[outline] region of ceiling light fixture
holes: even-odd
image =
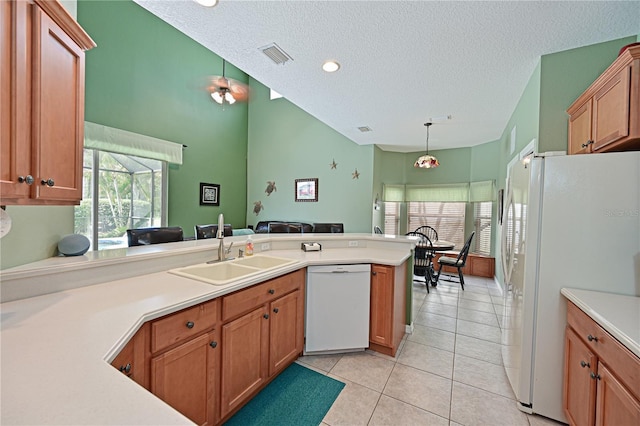
[[[213,76],[208,78],[207,90],[210,94],[211,98],[217,103],[221,105],[227,104],[231,105],[238,101],[247,101],[249,92],[248,87],[243,83],[226,77],[226,62],[223,58],[222,76]]]
[[[205,7],[213,7],[217,5],[218,4],[218,0],[193,0],[196,2],[201,5]]]
[[[429,139],[429,129],[432,124],[431,122],[428,122],[423,125],[427,127],[426,146],[426,154],[418,158],[414,164],[414,167],[419,168],[426,168],[426,169],[438,167],[439,163],[436,157],[429,155],[428,145]]]
[[[331,73],[336,71],[340,68],[340,64],[338,62],[334,61],[327,61],[322,65],[322,69],[326,72]]]

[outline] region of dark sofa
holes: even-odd
[[[254,231],[256,233],[325,233],[344,233],[343,223],[315,223],[312,225],[308,223],[288,221],[261,221],[256,224]]]
[[[313,232],[313,227],[311,224],[299,222],[271,221],[259,221],[256,225],[254,232],[259,233],[309,233]]]

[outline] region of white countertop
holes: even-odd
[[[4,425],[23,424],[124,424],[148,425],[191,424],[189,420],[116,370],[109,363],[144,322],[198,303],[309,265],[340,263],[379,263],[399,266],[411,255],[408,246],[385,249],[370,243],[370,247],[324,249],[320,252],[303,252],[299,249],[273,250],[263,254],[296,259],[297,263],[222,286],[215,286],[165,272],[156,272],[42,295],[0,304],[2,329],[0,333],[1,409],[0,423]],[[130,262],[122,267],[136,267]]]
[[[567,288],[562,288],[561,293],[632,352],[640,358],[640,297],[629,296],[600,292]]]

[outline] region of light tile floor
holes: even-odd
[[[500,288],[492,279],[465,276],[465,291],[461,290],[458,283],[443,281],[428,294],[423,283],[413,282],[414,332],[405,336],[394,358],[370,351],[336,355],[301,356],[298,362],[347,384],[323,420],[323,425],[335,426],[340,425],[509,425],[553,425],[557,423],[543,417],[524,414],[516,408],[516,403],[502,364],[500,345],[500,316],[502,312],[502,301]]]

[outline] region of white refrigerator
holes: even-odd
[[[502,318],[502,352],[505,369],[521,410],[566,422],[562,407],[562,390],[564,355],[564,334],[566,322],[566,302],[560,294],[561,288],[566,287],[640,296],[640,152],[569,155],[542,154],[517,162],[509,170],[505,192],[501,232],[503,269],[505,280],[505,306]]]

